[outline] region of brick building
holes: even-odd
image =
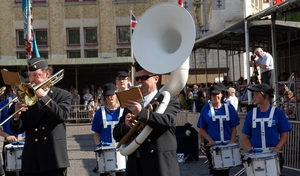
[[[144,11],[153,5],[161,1],[156,0],[150,1],[143,1],[127,2],[123,0],[32,0],[33,18],[33,27],[35,32],[40,55],[48,59],[49,64],[53,65],[56,71],[60,69],[65,69],[65,78],[59,83],[69,85],[75,85],[79,88],[86,84],[90,84],[101,85],[106,82],[113,81],[116,73],[120,70],[131,70],[132,61],[130,51],[130,10],[132,10],[137,17],[141,16]],[[5,68],[11,71],[21,71],[26,70],[26,64],[24,44],[22,8],[21,0],[6,0],[1,3],[0,25],[2,26],[0,30],[0,68]]]

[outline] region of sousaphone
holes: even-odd
[[[155,112],[158,113],[164,113],[171,97],[173,97],[179,93],[184,87],[187,81],[189,72],[189,56],[195,43],[195,26],[194,21],[190,14],[187,10],[175,3],[171,3],[161,3],[154,6],[149,9],[141,16],[134,31],[132,39],[132,49],[137,62],[147,71],[158,74],[162,74],[171,73],[168,81],[159,91],[164,95],[164,99]],[[151,132],[152,128],[146,125],[136,138],[128,144],[128,140],[131,136],[125,135],[118,145],[121,154],[126,156],[129,155],[139,147]],[[135,130],[133,127],[128,133],[130,134],[134,133],[131,130]]]

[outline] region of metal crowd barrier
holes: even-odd
[[[81,121],[85,121],[92,120],[93,118],[93,112],[88,106],[84,105],[72,105],[71,112],[70,110],[70,115],[68,119],[68,121],[76,121],[74,122],[79,123]]]
[[[298,121],[289,121],[292,128],[292,131],[289,132],[289,135],[287,143],[284,148],[283,154],[284,160],[284,167],[291,169],[300,171],[300,143],[299,139],[300,131],[300,122]]]

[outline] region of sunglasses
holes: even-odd
[[[149,75],[137,76],[135,77],[135,81],[139,81],[140,80],[144,81],[150,78],[150,77],[157,76],[155,74],[151,74]]]

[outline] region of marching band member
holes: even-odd
[[[229,103],[222,103],[222,88],[218,85],[214,85],[209,88],[209,94],[211,101],[204,106],[201,111],[197,125],[199,129],[200,134],[204,137],[205,141],[204,142],[205,146],[206,156],[209,162],[209,172],[214,176],[229,176],[229,169],[214,169],[212,161],[212,155],[210,149],[214,146],[219,144],[217,143],[234,143],[237,133],[236,128],[239,124],[239,119],[238,115],[233,106]],[[224,127],[222,129],[220,124]],[[228,117],[228,119],[225,118]]]
[[[3,130],[0,129],[0,135],[4,137],[2,152],[3,163],[5,163],[3,165],[5,173],[5,176],[16,176],[17,174],[16,172],[12,171],[7,171],[6,168],[6,164],[5,164],[7,160],[5,150],[5,146],[12,143],[13,142],[18,142],[18,134],[15,134],[11,132],[10,126],[10,122],[8,119],[3,125]],[[0,104],[0,109],[11,102],[11,106],[12,102],[11,101],[16,97],[16,88],[15,86],[11,86],[12,91],[13,89],[13,94],[5,100],[1,101]],[[9,106],[7,106],[1,111],[0,116],[0,120],[1,124],[3,122],[9,117],[8,112]],[[21,77],[22,82],[25,83],[29,81],[28,74],[26,71]],[[25,134],[25,133],[24,133],[20,136],[22,136],[24,140]]]
[[[24,149],[22,155],[22,166],[21,170],[23,176],[67,176],[67,167],[70,167],[68,156],[66,141],[66,125],[65,123],[69,115],[71,107],[71,94],[67,91],[53,86],[48,88],[40,88],[35,91],[37,98],[37,102],[32,106],[28,106],[21,102],[17,102],[9,108],[9,114],[11,115],[16,111],[22,110],[11,118],[11,132],[18,134],[23,133],[25,130],[26,134]],[[44,58],[39,57],[28,60],[28,72],[30,84],[38,85],[48,79],[52,74],[52,67],[48,66],[47,62]]]
[[[119,92],[123,91],[128,90],[129,87],[128,86],[130,82],[130,80],[128,76],[128,73],[124,71],[119,71],[117,74],[116,79],[115,83],[116,82],[117,91]]]
[[[288,133],[291,129],[290,125],[283,111],[278,108],[271,105],[270,102],[274,95],[274,91],[269,85],[265,84],[256,84],[248,87],[248,90],[253,91],[254,102],[260,106],[252,110],[247,113],[242,131],[242,140],[248,152],[251,153],[256,149],[260,149],[264,152],[270,153],[274,152],[279,153],[287,141],[288,139]],[[281,171],[283,164],[283,160],[282,155],[279,155]],[[260,130],[264,129],[265,131]]]
[[[144,99],[143,105],[136,101],[128,100],[126,104],[127,108],[124,109],[124,113],[119,122],[115,127],[113,131],[114,138],[119,142],[123,137],[129,131],[132,126],[130,121],[131,119],[143,122],[153,129],[145,141],[140,145],[138,149],[128,156],[128,160],[126,164],[126,176],[179,176],[180,174],[177,156],[177,145],[175,132],[176,122],[176,115],[180,107],[179,103],[175,99],[171,99],[166,109],[163,113],[156,113],[155,110],[157,107],[155,104],[152,111],[143,107],[156,101],[160,103],[163,99],[164,96],[157,90],[157,84],[159,79],[158,75],[149,72],[143,68],[137,63],[135,63],[136,77],[135,76],[136,85],[143,84],[140,89]]]
[[[102,86],[103,91],[102,96],[103,94],[103,105],[101,106],[99,110],[97,110],[92,123],[92,131],[94,131],[94,141],[97,147],[106,146],[110,146],[111,144],[115,147],[115,142],[112,136],[112,134],[113,124],[109,124],[109,122],[116,122],[116,125],[119,120],[119,118],[122,114],[124,109],[120,107],[119,102],[115,93],[116,93],[117,88],[116,87],[113,83],[108,83]],[[124,172],[116,172],[116,175],[119,176],[124,175]],[[109,175],[109,173],[101,173],[100,176],[105,176]],[[125,159],[124,157],[124,161],[125,163]]]

